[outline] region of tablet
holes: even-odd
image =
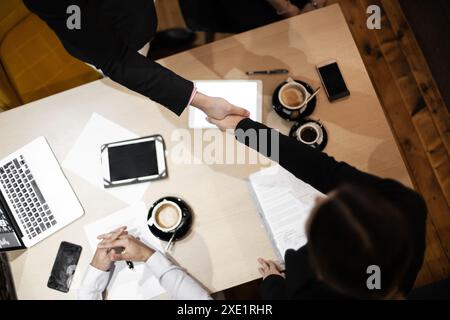
[[[161,135],[155,135],[147,137],[112,143],[103,145],[101,149],[101,158],[103,173],[103,183],[105,188],[127,185],[161,179],[167,177],[167,171],[165,157],[165,146],[164,141]]]
[[[262,106],[263,94],[262,81],[258,80],[208,80],[206,81],[194,81],[196,87],[198,91],[206,95],[214,97],[221,97],[227,100],[234,105],[244,108],[250,111],[250,118],[256,121],[260,122],[262,118]],[[189,106],[189,128],[195,129],[208,128],[215,128],[217,127],[206,121],[206,114],[197,108]]]

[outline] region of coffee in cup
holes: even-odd
[[[306,102],[310,95],[306,88],[301,84],[290,78],[289,78],[285,84],[281,87],[279,91],[278,98],[281,104],[286,108],[290,110],[297,110],[302,108],[306,108]]]
[[[180,207],[176,203],[166,200],[156,205],[153,211],[153,217],[154,225],[159,229],[164,232],[169,232],[174,230],[180,225],[182,218],[182,213]]]
[[[285,105],[290,108],[297,108],[303,103],[304,99],[304,94],[298,88],[294,87],[290,87],[288,88],[287,88],[281,92],[281,100],[284,104]]]
[[[300,132],[301,140],[308,143],[312,143],[317,140],[317,136],[318,136],[317,132],[314,128],[310,127],[306,127]]]

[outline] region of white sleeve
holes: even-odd
[[[102,294],[105,290],[109,280],[110,272],[106,272],[98,269],[90,265],[89,265],[79,290],[78,295],[78,300],[102,300]]]
[[[211,300],[211,298],[207,291],[203,288],[181,268],[175,265],[170,261],[160,252],[157,251],[147,260],[146,265],[158,279],[161,285],[173,299],[180,300]]]

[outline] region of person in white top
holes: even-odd
[[[175,265],[160,252],[154,250],[127,233],[126,227],[122,227],[112,232],[99,236],[98,239],[102,240],[99,244],[91,263],[88,267],[80,288],[78,295],[79,300],[101,300],[107,285],[110,278],[110,271],[112,264],[116,261],[122,261],[145,262],[146,267],[156,276],[162,286],[173,299],[180,300],[210,300],[211,298],[207,291],[203,288],[181,268]]]

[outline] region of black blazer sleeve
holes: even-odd
[[[304,246],[298,250],[288,250],[285,255],[286,270],[285,271],[286,279],[280,276],[272,275],[263,280],[260,287],[260,295],[263,300],[277,300],[300,299],[304,300],[315,299],[336,299],[342,296],[316,279],[316,276],[310,265],[307,246]]]
[[[80,0],[65,1],[31,0],[23,0],[30,10],[39,16],[56,34],[68,52],[76,58],[94,66],[113,80],[128,88],[145,96],[165,106],[178,115],[182,113],[188,103],[193,91],[193,83],[181,77],[157,63],[139,54],[124,41],[120,37],[114,28],[120,28],[120,12],[109,12],[105,14],[101,2]],[[66,3],[73,3],[81,6],[81,29],[69,30],[66,25],[67,14],[66,9]],[[108,6],[107,0],[104,5]]]
[[[288,298],[287,294],[286,281],[283,277],[276,275],[270,275],[262,281],[260,288],[260,295],[262,299],[267,300],[284,300]]]
[[[355,183],[365,185],[370,185],[378,182],[383,179],[377,177],[360,171],[344,162],[339,162],[327,154],[300,143],[296,140],[290,137],[281,134],[277,131],[250,119],[244,119],[238,125],[236,129],[236,136],[237,140],[258,151],[262,154],[277,162],[288,171],[295,175],[298,178],[308,183],[323,193],[327,193],[343,183]],[[256,145],[251,145],[250,140],[245,138],[245,133],[249,134],[249,130],[255,130],[259,141]],[[261,141],[267,136],[277,137],[270,141],[268,147],[261,148]],[[274,151],[277,146],[278,141],[278,154]],[[263,134],[264,130],[270,132],[270,134]]]

